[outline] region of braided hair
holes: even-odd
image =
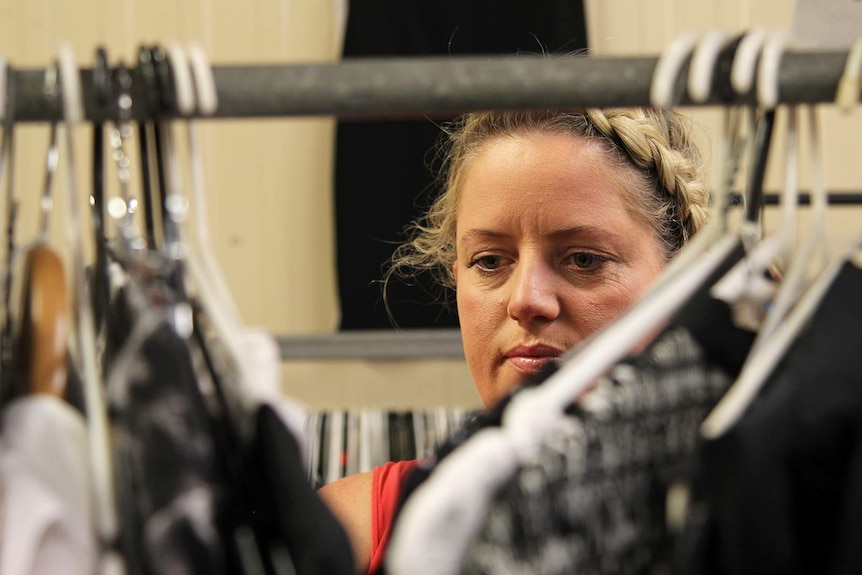
[[[440,175],[442,190],[423,217],[411,223],[406,230],[409,240],[395,250],[385,277],[387,283],[392,276],[411,277],[428,270],[444,287],[455,287],[452,267],[456,259],[456,226],[463,179],[470,161],[489,140],[513,134],[550,133],[568,134],[597,141],[611,166],[622,168],[613,172],[629,193],[628,203],[650,226],[662,243],[665,261],[674,256],[707,221],[709,196],[703,176],[701,156],[692,142],[688,122],[679,113],[648,108],[566,111],[492,111],[467,114],[443,128],[447,138]]]

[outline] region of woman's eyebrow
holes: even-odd
[[[502,238],[509,237],[510,234],[498,231],[487,229],[476,228],[465,231],[460,238],[461,241],[466,241],[477,238]]]
[[[611,241],[621,241],[623,237],[605,228],[585,225],[586,226],[575,226],[555,229],[550,231],[547,236],[555,239],[576,236],[581,236],[585,235]],[[476,228],[465,231],[459,239],[463,242],[478,238],[502,238],[511,237],[509,233],[494,230],[481,228]]]
[[[548,235],[554,238],[561,238],[565,237],[586,235],[612,241],[621,241],[623,237],[605,228],[594,226],[574,226],[572,227],[562,228],[551,231]]]

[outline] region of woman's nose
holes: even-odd
[[[558,317],[560,310],[560,305],[553,270],[543,263],[522,261],[510,279],[511,289],[508,305],[508,316],[522,324],[539,320],[544,321],[550,321]]]

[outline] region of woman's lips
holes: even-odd
[[[534,374],[539,372],[547,365],[556,359],[555,357],[546,356],[542,357],[535,357],[515,356],[515,357],[506,357],[506,362],[517,370],[527,374]]]
[[[534,374],[540,371],[546,366],[562,354],[562,351],[552,346],[540,345],[535,345],[531,346],[517,346],[506,353],[505,359],[508,364],[517,370],[526,374]]]

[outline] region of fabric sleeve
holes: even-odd
[[[403,460],[405,461],[390,462],[372,469],[371,539],[371,545],[369,575],[376,573],[382,564],[387,543],[391,533],[392,525],[399,499],[400,489],[406,477],[414,468],[418,466],[421,460]]]

